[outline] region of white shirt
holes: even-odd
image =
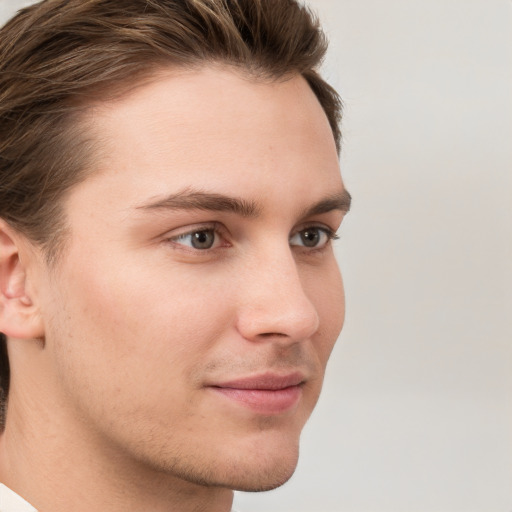
[[[37,510],[27,502],[3,484],[0,484],[0,512],[37,512]],[[233,510],[232,512],[237,512]]]
[[[28,503],[18,495],[4,485],[0,483],[0,512],[37,512],[35,508]]]

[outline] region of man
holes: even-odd
[[[287,0],[47,0],[21,11],[0,33],[0,328],[2,339],[3,432],[0,437],[0,479],[10,500],[19,500],[27,510],[57,511],[230,511],[234,489],[256,491],[275,488],[290,478],[297,464],[299,433],[317,401],[328,357],[344,322],[343,286],[330,244],[350,204],[338,167],[340,103],[336,94],[316,72],[326,46],[316,21],[304,7]]]

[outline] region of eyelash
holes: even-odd
[[[192,246],[192,241],[189,245],[179,242],[195,234],[213,232],[215,237],[225,238],[225,231],[220,224],[208,224],[204,225],[200,225],[191,230],[185,232],[165,239],[174,245],[186,248],[185,250],[202,253],[206,253],[217,249],[220,247],[214,247],[198,248]],[[317,230],[326,237],[325,241],[319,246],[317,245],[309,247],[305,245],[294,244],[295,247],[299,247],[309,252],[321,251],[327,247],[331,241],[340,239],[336,232],[325,226],[312,224],[304,227],[289,237],[290,242],[296,236],[311,230]],[[230,247],[229,242],[223,247]],[[212,244],[216,243],[215,239]]]
[[[191,230],[185,232],[172,237],[167,238],[167,242],[168,241],[179,246],[185,247],[189,250],[194,251],[205,253],[216,249],[209,248],[205,249],[198,249],[184,244],[179,242],[179,240],[182,240],[192,235],[199,233],[213,232],[215,236],[225,238],[225,231],[220,225],[216,224],[207,224],[205,225],[200,225]],[[229,246],[230,244],[225,245]]]
[[[308,251],[308,252],[321,251],[329,245],[331,241],[339,239],[339,237],[336,232],[325,226],[313,225],[306,226],[296,232],[290,237],[290,242],[293,237],[304,234],[309,230],[316,230],[325,236],[324,242],[319,245],[317,245],[310,247],[306,245],[296,245],[296,246]]]

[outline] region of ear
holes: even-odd
[[[0,331],[8,337],[20,339],[42,338],[44,333],[41,316],[30,292],[27,276],[27,264],[30,260],[28,252],[28,242],[16,231],[11,228],[4,220],[0,218]]]

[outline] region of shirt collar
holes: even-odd
[[[37,510],[17,494],[11,490],[3,484],[0,484],[0,512],[37,512]]]

